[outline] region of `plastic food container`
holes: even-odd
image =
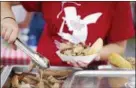
[[[63,88],[135,88],[135,71],[114,71],[110,70],[108,71],[79,71],[74,73],[72,77],[71,75],[71,78],[67,79],[64,84],[66,86]]]

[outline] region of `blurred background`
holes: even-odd
[[[39,12],[28,12],[21,6],[23,5],[14,5],[12,8],[13,11],[15,15],[16,19],[16,20],[18,23],[20,30],[19,38],[26,44],[31,48],[34,50],[36,50],[37,45],[40,37],[43,30],[44,23],[45,25],[46,23],[47,22],[43,20],[43,17],[41,13]],[[9,51],[11,50],[11,49],[6,42],[4,42],[1,38],[1,48],[2,46],[1,58],[7,58],[11,57],[9,55],[13,58],[17,55],[17,57],[26,58],[25,54],[23,54],[18,50],[19,51],[14,51],[14,53],[11,53],[11,55]],[[126,56],[130,56],[135,57],[135,48],[136,50],[135,43],[135,37],[129,40],[128,41],[126,50],[125,55]],[[133,19],[133,23],[135,26],[135,31],[136,29],[136,4],[135,2],[131,2],[132,14]],[[3,56],[2,52],[3,53],[5,53],[6,51],[6,54],[3,54],[7,56]],[[24,56],[21,56],[22,55]]]
[[[135,37],[133,38],[129,40],[128,39],[126,51],[125,53],[125,56],[130,56],[135,57],[136,43],[136,38]],[[135,34],[136,32],[136,2],[131,2],[131,8],[132,12],[133,22],[135,29]]]

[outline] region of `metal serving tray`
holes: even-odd
[[[29,68],[26,64],[25,66],[23,65],[16,65],[12,66],[9,67],[8,65],[7,68],[6,67],[1,75],[1,88],[2,88],[8,79],[10,75],[11,75],[13,71],[17,73],[26,72],[28,72]],[[72,70],[73,71],[72,74],[77,71],[82,70],[81,68],[69,67],[64,67],[56,66],[52,66],[49,68],[47,69],[56,70]]]
[[[119,77],[123,77],[132,78],[130,79],[128,80],[133,82],[128,84],[130,85],[127,84],[127,83],[123,85],[128,86],[132,85],[132,87],[125,87],[128,88],[136,88],[134,87],[133,87],[135,79],[135,71],[125,70],[118,70],[120,71],[116,70],[116,71],[109,68],[111,67],[103,66],[99,67],[99,71],[97,70],[82,70],[81,68],[67,67],[52,66],[49,68],[47,69],[56,70],[67,70],[72,69],[73,71],[73,73],[65,80],[63,85],[62,88],[88,88],[88,87],[88,85],[89,87],[90,88],[101,88],[97,86],[100,85],[100,81],[96,79],[101,78],[102,78],[106,77],[104,78],[114,77],[118,78]],[[5,83],[8,79],[10,75],[11,75],[13,71],[16,72],[26,72],[30,69],[29,68],[28,66],[17,65],[16,65],[9,67],[10,66],[5,67],[5,68],[2,73],[1,76],[1,88],[3,87]],[[85,87],[80,86],[81,79],[82,80],[86,80],[81,84],[86,86],[87,86],[87,87]],[[93,87],[91,86],[90,85],[92,82]],[[106,88],[111,88],[109,87],[103,87]]]
[[[4,66],[0,75],[1,79],[1,88],[2,88],[9,76],[12,70],[13,66],[5,66],[5,68]]]
[[[79,71],[74,73],[71,77],[72,78],[67,79],[64,84],[65,86],[65,88],[135,88],[135,71],[116,71],[118,70],[114,71],[110,70],[106,71],[101,70],[99,71],[91,71],[87,70],[89,71],[85,70],[87,71]]]

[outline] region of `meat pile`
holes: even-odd
[[[103,47],[103,40],[100,38],[98,38],[92,45],[90,44],[88,45],[84,43],[72,44],[74,43],[66,42],[60,43],[58,48],[59,48],[61,54],[63,54],[69,56],[86,56],[98,53],[99,51],[100,53],[100,51]]]
[[[62,85],[65,80],[70,73],[72,73],[72,70],[56,70],[46,69],[42,69],[36,68],[37,72],[37,73],[34,74],[33,72],[24,72],[20,74],[21,73],[15,73],[11,79],[10,83],[10,87],[7,88],[62,88]],[[32,70],[33,69],[29,70],[32,71]]]

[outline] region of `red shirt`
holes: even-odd
[[[132,23],[132,19],[130,6],[129,2],[76,2],[82,6],[79,6],[71,2],[72,3],[65,3],[63,7],[63,8],[71,6],[73,6],[76,8],[77,12],[77,14],[81,16],[81,18],[83,18],[89,14],[95,13],[98,12],[102,12],[102,16],[100,17],[96,23],[87,25],[88,29],[88,34],[86,42],[87,43],[91,42],[92,44],[97,38],[101,37],[105,42],[106,43],[112,43],[120,41],[125,40],[134,36],[134,32]],[[56,54],[56,50],[57,50],[54,40],[58,40],[62,39],[57,34],[60,28],[62,21],[63,21],[62,18],[65,14],[64,11],[61,13],[59,18],[57,20],[57,16],[58,14],[61,10],[62,6],[62,2],[51,2],[47,1],[49,2],[22,2],[23,6],[29,11],[40,11],[43,13],[46,24],[44,28],[45,29],[43,32],[38,45],[38,52],[47,57],[51,61],[51,65],[67,65],[66,63],[61,61],[60,59]],[[70,33],[68,30],[67,26],[65,24],[64,29],[64,30],[66,33]]]

